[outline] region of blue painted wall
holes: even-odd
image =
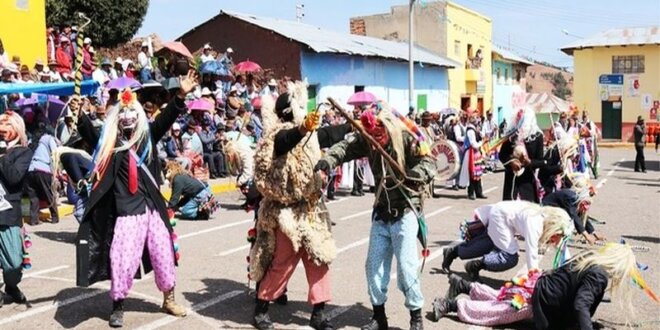
[[[512,112],[512,106],[511,102],[515,81],[512,76],[513,74],[513,64],[502,62],[495,60],[493,63],[493,106],[494,116],[498,123],[500,123],[506,118],[508,122]],[[500,69],[500,79],[497,78],[497,70]],[[508,79],[505,78],[505,73],[508,69]],[[501,107],[500,111],[497,110]]]
[[[329,96],[334,97],[338,102],[343,103],[354,93],[354,85],[365,86],[365,90],[374,93],[377,97],[385,100],[396,108],[402,111],[408,108],[408,64],[404,62],[392,61],[383,59],[325,53],[301,52],[301,75],[311,85],[317,85],[317,100],[323,100]],[[415,101],[418,95],[427,95],[427,110],[437,111],[448,107],[448,78],[447,69],[429,66],[420,66],[418,63],[415,67]]]

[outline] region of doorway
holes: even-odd
[[[602,101],[601,109],[602,109],[601,115],[602,121],[602,135],[603,139],[614,139],[621,140],[622,116],[622,101],[611,102],[613,101]]]
[[[477,108],[479,117],[484,117],[484,102],[483,97],[478,97],[477,102]]]
[[[465,97],[461,97],[461,110],[466,111],[470,106],[470,96],[463,96]]]

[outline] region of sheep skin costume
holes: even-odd
[[[258,190],[263,196],[258,213],[256,241],[250,253],[250,278],[255,281],[260,281],[270,266],[276,247],[276,229],[281,230],[291,241],[296,252],[303,247],[315,264],[329,264],[336,256],[336,246],[330,230],[328,214],[321,199],[322,179],[312,170],[321,157],[321,153],[316,133],[313,131],[311,138],[305,137],[296,147],[286,154],[276,158],[274,148],[274,137],[280,130],[298,127],[306,115],[307,87],[304,82],[288,83],[294,118],[292,122],[280,122],[275,111],[275,100],[271,98],[264,98],[262,106],[262,121],[265,135],[256,149],[254,179]]]

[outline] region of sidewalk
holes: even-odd
[[[235,191],[239,190],[235,187],[236,178],[231,176],[226,178],[209,180],[209,184],[214,195],[221,194]],[[58,207],[59,214],[61,219],[66,216],[73,214],[74,206],[70,204],[61,203]],[[161,192],[165,199],[169,200],[171,193],[171,189],[165,185],[161,188]],[[46,219],[50,218],[50,213],[47,208],[40,211],[40,219]]]

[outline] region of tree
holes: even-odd
[[[46,0],[46,19],[48,26],[60,26],[66,23],[73,25],[79,25],[83,23],[77,13],[84,13],[91,21],[83,33],[93,40],[94,46],[107,47],[114,47],[131,39],[141,26],[149,5],[149,0],[125,0],[121,1],[111,0]]]
[[[552,91],[553,95],[554,95],[564,100],[568,97],[572,95],[572,90],[568,87],[568,83],[561,72],[556,72],[552,77],[551,81],[554,87]]]

